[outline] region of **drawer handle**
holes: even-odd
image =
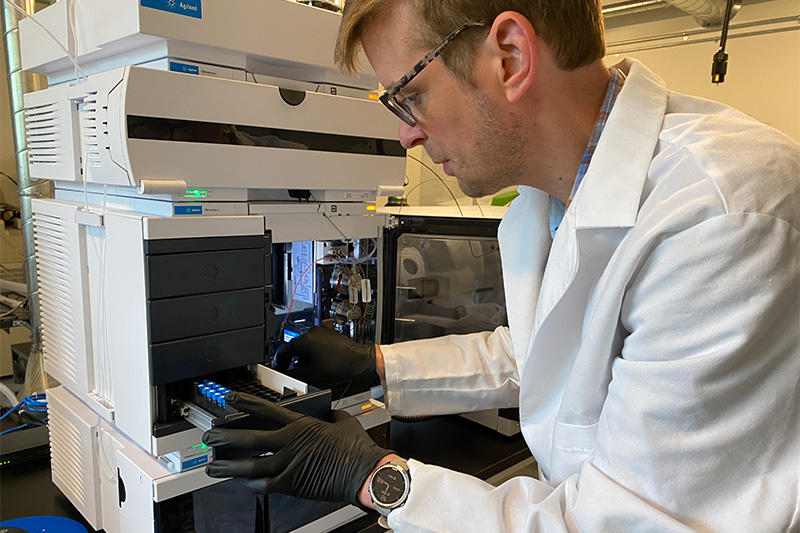
[[[218,309],[214,306],[213,306],[207,310],[204,315],[205,320],[211,322],[218,318],[220,313]]]

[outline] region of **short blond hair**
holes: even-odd
[[[362,36],[367,25],[403,1],[419,21],[418,43],[421,48],[432,48],[453,30],[465,24],[480,22],[487,24],[487,28],[468,31],[446,50],[442,57],[449,69],[462,80],[473,86],[472,67],[478,43],[484,38],[495,17],[504,11],[515,11],[527,17],[536,32],[553,51],[558,66],[564,70],[571,70],[591,64],[603,57],[605,52],[603,20],[600,0],[346,0],[335,48],[335,59],[338,67],[344,72],[352,74],[358,71]]]

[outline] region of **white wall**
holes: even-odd
[[[712,84],[710,74],[713,55],[719,50],[719,44],[714,42],[692,44],[616,55],[612,53],[606,57],[606,64],[613,64],[623,57],[632,57],[640,60],[663,79],[669,88],[675,91],[707,98],[728,104],[783,132],[800,142],[800,25],[795,21],[791,26],[795,31],[747,37],[735,38],[736,30],[731,30],[726,48],[729,55],[727,76],[725,82],[719,85]],[[674,7],[651,12],[645,16],[633,16],[608,19],[606,23],[606,41],[611,53],[631,46],[615,47],[614,43],[626,40],[701,29],[693,17],[683,14]],[[731,22],[732,26],[749,22],[787,16],[800,16],[800,3],[796,0],[773,0],[756,2],[744,1],[743,6]],[[760,30],[754,26],[746,31],[752,32]],[[718,36],[719,31],[702,37]],[[697,37],[690,37],[686,42],[691,43]]]

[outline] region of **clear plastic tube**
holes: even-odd
[[[73,64],[76,74],[77,81],[81,82],[85,81],[86,75],[80,67],[76,59],[58,39],[43,25],[33,16],[26,11],[11,0],[5,0],[5,2],[17,11],[24,16],[29,18],[53,40],[57,45],[66,55]],[[73,24],[71,24],[73,32],[74,33],[75,28]],[[73,14],[70,19],[74,18],[74,11]]]

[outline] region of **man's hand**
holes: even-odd
[[[374,385],[380,383],[376,368],[376,344],[360,344],[330,328],[316,327],[305,334],[280,347],[273,358],[272,368],[300,380],[318,387],[328,387],[351,381],[365,381]]]
[[[241,411],[249,413],[254,418],[254,424],[262,424],[265,429],[211,429],[203,434],[203,442],[214,447],[228,446],[273,454],[242,459],[212,461],[205,469],[210,477],[239,477],[248,478],[245,484],[255,491],[263,493],[280,493],[314,500],[344,502],[358,505],[359,493],[376,464],[391,452],[380,447],[371,440],[358,421],[345,413],[333,411],[340,418],[331,424],[297,413],[247,394],[231,392],[226,395],[226,402]]]

